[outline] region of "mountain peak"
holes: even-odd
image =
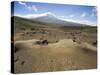
[[[35,14],[31,14],[23,16],[21,16],[19,17],[30,19],[34,21],[36,21],[45,23],[54,24],[65,26],[80,26],[84,24],[82,24],[73,22],[65,20],[56,16],[54,13],[50,12],[45,12],[47,13]]]

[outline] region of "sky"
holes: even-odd
[[[13,16],[19,16],[28,18],[31,17],[37,17],[44,16],[48,14],[50,14],[58,18],[68,21],[76,22],[84,24],[93,25],[93,26],[97,25],[97,7],[95,6],[90,6],[76,5],[60,4],[43,3],[33,2],[28,2],[14,1],[16,2],[12,3],[11,8],[11,12]]]

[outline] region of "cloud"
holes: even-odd
[[[20,1],[18,2],[21,6],[22,5],[26,6],[26,3]]]
[[[38,12],[38,10],[35,5],[31,5],[33,6],[26,6],[27,9],[31,11]]]
[[[33,14],[21,15],[17,14],[14,16],[17,16],[25,18],[36,18],[46,16],[51,15],[56,17],[56,15],[54,13],[50,12],[44,12],[46,13],[37,14]]]
[[[83,24],[94,26],[98,25],[97,24],[97,22],[84,19],[82,20],[70,18],[66,18],[66,19],[61,18],[61,19],[66,21],[78,23]]]
[[[66,16],[60,16],[64,18]]]
[[[92,13],[91,16],[97,16],[98,10],[97,12],[97,7],[95,7],[92,9]]]
[[[34,5],[30,6],[26,5],[26,8],[31,11],[38,12],[38,10],[36,6]]]
[[[85,24],[93,26],[96,26],[97,24],[98,23],[93,21],[87,20],[78,20],[78,23]]]
[[[31,11],[38,12],[38,10],[36,6],[34,5],[30,6],[26,5],[26,8]]]
[[[19,1],[18,3],[24,6],[30,11],[34,10],[32,11],[37,12],[38,12],[38,10],[36,6],[34,5],[30,6],[23,2]]]
[[[83,12],[80,17],[84,17],[88,14],[86,12]]]
[[[92,10],[92,12],[97,12],[97,7],[94,7]]]
[[[74,17],[76,15],[71,14],[73,15],[69,15],[70,18]]]
[[[34,4],[32,7],[32,9],[36,12],[38,12],[38,10]]]

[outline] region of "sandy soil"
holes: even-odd
[[[15,44],[16,49],[14,50],[16,50],[14,55],[15,59],[13,60],[15,60],[14,65],[15,63],[15,73],[21,73],[36,72],[40,72],[57,71],[72,70],[87,69],[92,69],[97,68],[97,51],[96,47],[89,44],[85,42],[79,43],[75,42],[74,43],[72,39],[65,39],[61,40],[56,43],[50,43],[47,45],[39,45],[34,43],[38,40],[34,39],[31,39],[33,40],[20,41],[16,41]]]

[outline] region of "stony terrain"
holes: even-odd
[[[15,48],[14,53],[14,60],[15,68],[14,66],[15,73],[21,73],[36,72],[40,72],[57,71],[76,70],[85,69],[93,69],[97,68],[97,27],[88,26],[78,27],[67,27],[48,24],[46,24],[38,22],[15,17],[14,26],[15,24],[14,43]]]

